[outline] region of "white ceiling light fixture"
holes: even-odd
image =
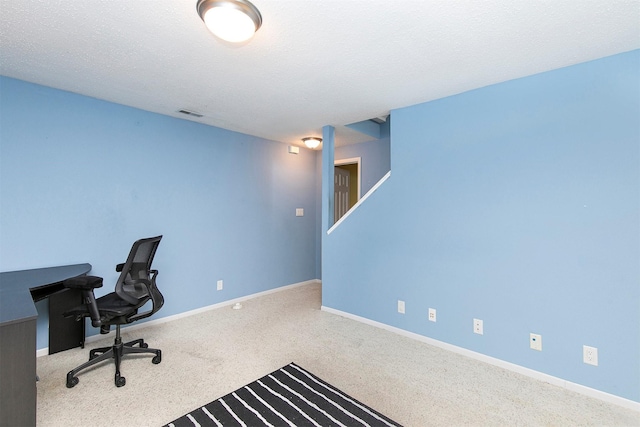
[[[314,149],[318,147],[322,141],[322,138],[316,137],[304,137],[306,138],[302,138],[302,140],[307,147],[311,149]]]
[[[245,41],[251,38],[257,30],[261,27],[262,19],[260,12],[253,4],[246,0],[198,0],[197,9],[199,15],[209,30],[216,36],[223,40],[230,42],[237,43]]]

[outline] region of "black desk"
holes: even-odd
[[[68,304],[79,305],[82,301],[81,296],[63,288],[62,280],[86,274],[91,270],[91,264],[83,264],[0,273],[0,426],[36,426],[36,327],[37,311],[33,302],[50,297],[50,353],[66,348],[82,345],[84,340],[84,322],[76,322],[72,319],[64,319],[60,313],[67,309]],[[73,326],[82,328],[82,337],[78,337],[78,332],[66,333],[56,336],[56,331],[66,330],[66,326],[60,326],[60,322],[65,323],[70,321],[75,322]]]

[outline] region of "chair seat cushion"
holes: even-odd
[[[96,299],[96,304],[97,302],[99,312],[103,313],[110,313],[118,316],[125,315],[136,312],[140,305],[133,305],[119,297],[115,292],[112,292]]]
[[[110,322],[114,324],[119,323],[123,324],[128,323],[125,318],[137,313],[138,308],[144,304],[133,305],[122,299],[114,292],[113,292],[96,299],[99,313],[103,324]],[[64,313],[65,316],[90,317],[90,313],[87,305],[81,305],[71,309]],[[116,320],[111,322],[114,318]]]

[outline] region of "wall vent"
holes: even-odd
[[[185,109],[181,109],[177,112],[187,115],[190,115],[196,117],[203,117],[203,115],[199,113],[192,111],[190,111]]]

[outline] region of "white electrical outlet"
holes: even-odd
[[[223,289],[223,280],[218,280],[217,283],[217,290],[219,291]]]
[[[398,300],[397,305],[398,313],[405,314],[405,302],[401,300]]]
[[[532,333],[530,333],[530,348],[534,350],[541,351],[542,351],[542,340],[541,335]]]
[[[436,309],[432,308],[429,308],[428,311],[428,317],[429,321],[436,322]]]
[[[473,329],[474,333],[478,334],[483,335],[483,321],[479,319],[473,319]]]
[[[583,361],[585,364],[589,364],[594,366],[598,366],[598,349],[594,347],[583,345]]]

